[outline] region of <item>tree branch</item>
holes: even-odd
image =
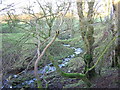
[[[42,52],[35,62],[34,67],[34,73],[37,80],[39,80],[38,69],[38,62],[39,62],[46,51],[55,40],[59,34],[59,31],[56,31],[56,34],[48,45],[44,48]],[[42,87],[42,85],[39,86]],[[40,84],[40,81],[39,82]]]

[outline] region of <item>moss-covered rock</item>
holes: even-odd
[[[74,50],[64,46],[62,46],[64,45],[60,42],[57,41],[52,44],[54,45],[50,45],[52,46],[48,49],[48,53],[49,51],[50,53],[54,58],[54,59],[58,60],[66,57],[74,53]]]
[[[64,88],[76,88],[80,86],[82,84],[83,84],[85,83],[81,80],[80,79],[77,83],[69,84],[64,86]]]
[[[84,65],[84,61],[83,58],[79,57],[78,57],[71,59],[68,63],[68,65],[67,65],[70,71],[75,71],[80,70],[80,68]]]

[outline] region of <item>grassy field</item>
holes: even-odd
[[[12,65],[11,68],[17,69],[20,68],[26,68],[28,63],[29,63],[29,61],[33,58],[36,53],[36,49],[37,49],[35,45],[36,44],[30,44],[32,43],[36,43],[34,37],[31,37],[31,34],[21,33],[3,33],[1,34],[2,38],[2,45],[1,47],[3,51],[3,56],[5,60],[4,60],[5,62],[9,59],[10,62],[7,64],[11,63],[10,65]],[[73,52],[73,50],[66,47],[64,47],[62,42],[56,40],[53,44],[47,51],[52,54],[55,58],[55,59],[59,60],[68,56],[72,54]],[[41,63],[40,61],[40,66],[42,66],[46,63],[45,62],[49,63],[51,61],[47,60],[48,56],[45,54],[41,61],[43,62]],[[18,60],[15,60],[13,65],[13,64],[12,60],[15,59],[16,54],[19,57]],[[44,44],[44,45],[40,47],[40,51],[42,51],[45,46],[48,43]],[[31,59],[29,60],[27,61],[26,59],[30,57]],[[32,68],[34,63],[32,63],[31,68]],[[7,68],[6,66],[5,68]]]

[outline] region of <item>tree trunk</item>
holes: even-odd
[[[119,66],[120,56],[120,0],[117,4],[117,10],[116,8],[117,12],[117,21],[118,19],[117,24],[117,38],[118,36],[117,41],[117,45],[115,49],[115,65],[118,66]]]
[[[114,43],[114,54],[112,60],[112,67],[114,67],[119,66],[120,54],[120,36],[119,38],[120,34],[120,1],[119,1],[116,3],[113,2],[114,14],[114,19],[115,21],[114,26],[114,30],[113,35],[115,35],[114,32],[118,33],[117,34],[117,39],[115,43],[117,44],[116,47]]]
[[[94,2],[88,2],[88,7],[89,9],[87,18],[90,20],[88,20],[89,26],[88,27],[87,38],[89,46],[88,52],[87,52],[89,56],[90,54],[90,57],[88,61],[89,65],[88,63],[88,68],[90,68],[94,65],[93,60],[93,48],[92,47],[94,43],[94,35],[93,37],[94,32],[94,28],[91,24],[95,23],[93,21],[93,13],[94,11],[93,10]],[[91,78],[95,75],[95,68],[92,69],[92,70],[88,72],[88,77]]]
[[[83,10],[82,8],[83,2],[77,1],[77,6],[79,18],[80,24],[80,28],[82,36],[83,41],[85,42],[86,50],[86,54],[84,56],[85,65],[85,69],[84,73],[88,72],[87,73],[87,76],[90,80],[96,73],[95,72],[95,68],[94,68],[91,70],[87,72],[88,68],[90,68],[94,65],[93,60],[93,51],[92,47],[94,42],[94,36],[93,38],[94,31],[94,27],[90,24],[93,24],[93,19],[92,21],[93,17],[93,8],[94,2],[88,2],[88,7],[89,9],[87,19],[88,19],[87,23],[84,19]]]

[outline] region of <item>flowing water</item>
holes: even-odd
[[[82,53],[82,49],[80,48],[71,47],[70,45],[66,44],[65,44],[62,46],[68,47],[72,49],[74,49],[74,53],[71,55],[63,59],[61,64],[59,64],[60,69],[61,68],[67,65],[68,62],[77,55],[81,53]],[[33,79],[26,81],[25,81],[20,84],[17,84],[19,85],[12,87],[14,86],[12,86],[8,84],[9,80],[5,80],[4,82],[4,86],[1,87],[3,88],[4,87],[11,88],[15,88],[16,87],[17,88],[21,88],[22,85],[28,85],[33,84],[36,80],[34,77]],[[42,73],[40,74],[49,73],[56,71],[56,68],[51,64],[53,63],[50,63],[48,64],[42,68],[42,69],[38,71],[39,74]],[[14,78],[18,78],[18,75],[13,75]],[[35,72],[33,71],[33,70],[29,72],[31,73]],[[42,79],[42,76],[41,77]]]

